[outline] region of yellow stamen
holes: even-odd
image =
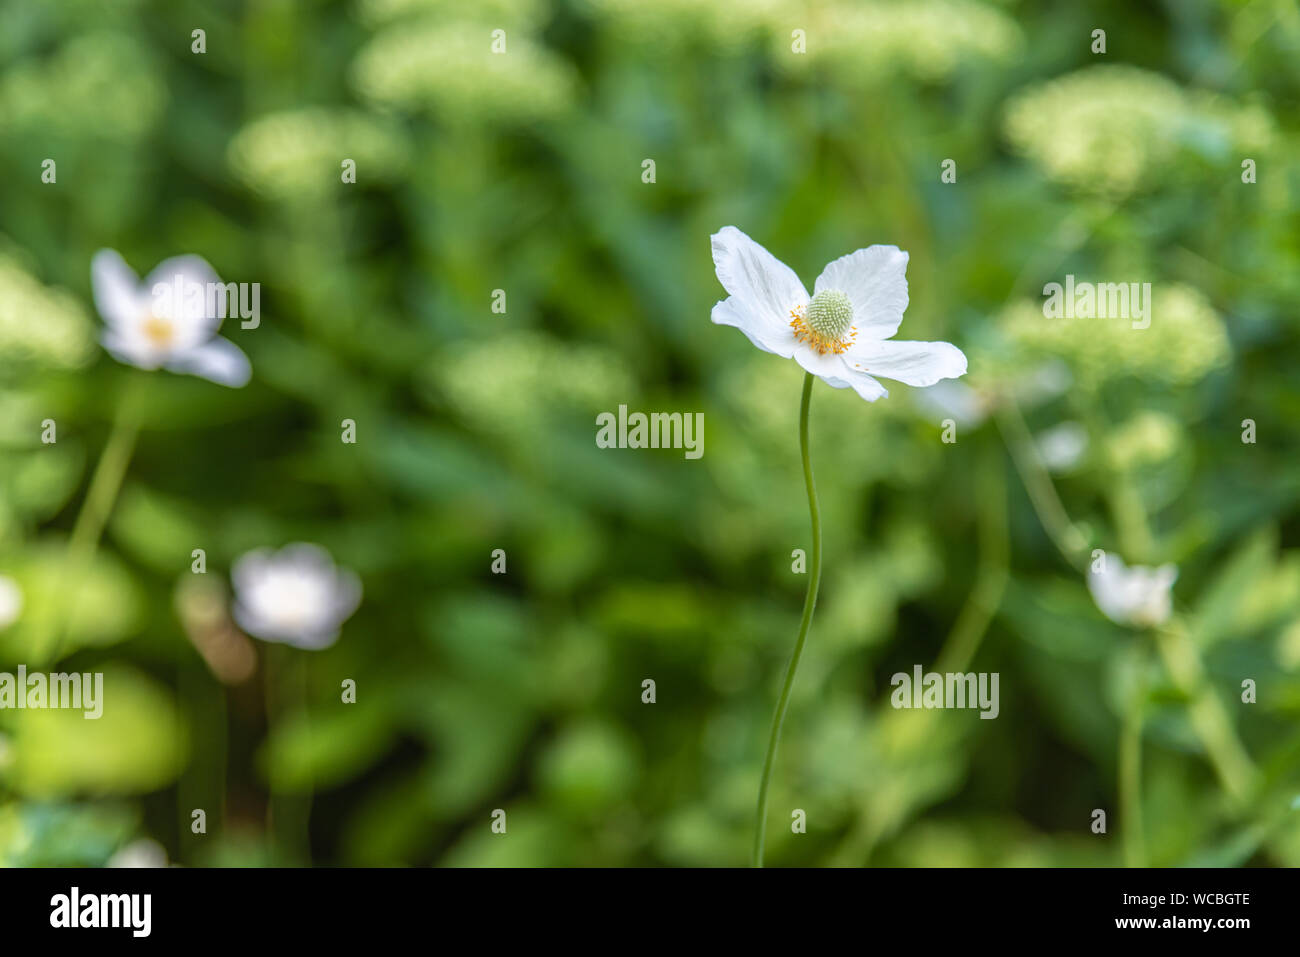
[[[154,345],[161,348],[171,345],[175,337],[175,328],[171,320],[149,314],[142,320],[142,330],[146,338]]]
[[[807,343],[821,355],[832,353],[837,355],[842,354],[854,343],[857,333],[856,327],[851,326],[842,338],[835,340],[826,339],[808,326],[806,319],[806,306],[797,306],[789,312],[793,320],[789,324],[795,333],[795,338],[799,341]]]

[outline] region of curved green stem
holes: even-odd
[[[935,668],[939,673],[964,672],[975,655],[1002,600],[1009,577],[1009,539],[1005,469],[999,450],[992,445],[981,448],[976,465],[976,493],[980,506],[977,510],[977,571],[974,586],[936,660]],[[927,710],[919,715],[937,714]]]
[[[1186,696],[1189,718],[1225,791],[1239,807],[1244,806],[1253,794],[1257,783],[1258,771],[1246,752],[1226,711],[1209,686],[1200,653],[1183,620],[1177,616],[1154,630],[1157,648],[1176,687]]]
[[[1081,570],[1087,569],[1087,543],[1066,512],[1022,414],[1014,400],[1008,395],[1000,405],[997,415],[997,421],[1036,514],[1052,542],[1068,563]]]
[[[977,538],[978,552],[976,580],[954,625],[939,652],[934,668],[939,673],[964,672],[975,656],[1002,602],[1009,576],[1009,537],[1006,476],[1000,446],[985,443],[977,460],[975,494],[982,507],[977,509]],[[942,712],[937,710],[899,711],[882,702],[880,721],[891,723],[886,734],[901,747],[915,753],[923,751],[934,738],[934,725]],[[869,821],[864,811],[835,853],[831,866],[866,866],[877,843],[890,825],[885,822]]]
[[[764,847],[768,789],[773,765],[796,671],[811,623],[818,593],[821,571],[821,529],[818,502],[809,452],[808,419],[811,391],[815,376],[807,372],[804,382],[801,402],[799,432],[803,468],[809,503],[812,532],[812,551],[808,585],[799,630],[774,715],[758,795],[756,828],[753,849],[753,866],[762,868]]]
[[[71,592],[56,614],[53,626],[47,641],[41,648],[41,657],[56,661],[63,648],[73,613],[78,606],[78,586],[95,554],[106,523],[115,503],[132,456],[145,409],[145,380],[138,375],[130,380],[117,406],[109,437],[91,479],[90,485],[69,538],[63,572]]]

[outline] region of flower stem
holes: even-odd
[[[936,670],[941,673],[964,672],[975,655],[1002,600],[1009,577],[1009,540],[1005,470],[999,449],[987,445],[981,449],[976,465],[976,495],[981,504],[977,511],[977,540],[978,554],[975,584],[936,660]],[[918,714],[929,715],[936,713],[926,710]]]
[[[49,660],[57,660],[67,637],[72,615],[78,606],[77,590],[96,551],[106,523],[115,503],[133,453],[144,410],[144,380],[136,377],[127,387],[117,406],[109,437],[96,467],[69,539],[64,566],[65,580],[72,592],[56,614],[54,626],[47,645],[42,651],[42,658],[47,652]]]
[[[1122,842],[1124,866],[1130,868],[1146,867],[1146,856],[1142,810],[1141,766],[1142,762],[1142,735],[1146,697],[1146,688],[1140,687],[1129,698],[1123,718],[1119,746],[1119,771],[1118,776],[1120,803],[1122,816]]]
[[[1008,396],[1000,406],[997,415],[997,421],[1035,512],[1052,542],[1068,563],[1081,570],[1087,567],[1086,542],[1064,508],[1051,477],[1020,410],[1014,399]]]
[[[978,650],[1001,604],[1009,578],[1009,538],[1006,473],[1000,446],[985,443],[976,462],[975,495],[981,506],[977,510],[977,540],[978,552],[976,580],[954,625],[939,652],[934,668],[938,673],[965,672]],[[934,732],[941,712],[937,710],[899,711],[882,702],[880,719],[883,733],[911,755],[926,753],[936,740]],[[883,832],[864,810],[835,853],[831,866],[866,866]]]
[[[1154,630],[1157,648],[1176,687],[1186,695],[1189,718],[1224,789],[1237,806],[1244,806],[1252,795],[1257,783],[1258,772],[1239,739],[1227,713],[1208,685],[1200,653],[1183,620],[1176,616],[1164,625]]]
[[[753,849],[753,867],[763,867],[763,860],[768,790],[771,774],[795,675],[812,619],[819,587],[821,571],[821,527],[818,502],[809,452],[808,421],[811,392],[815,376],[807,372],[804,380],[801,403],[799,431],[802,462],[809,503],[812,533],[812,551],[808,585],[799,630],[774,715],[758,793],[756,828]]]
[[[311,866],[310,818],[312,801],[312,791],[310,785],[304,790],[299,783],[289,781],[280,767],[272,765],[268,769],[267,830],[277,850],[296,866]],[[267,647],[264,659],[264,689],[268,738],[296,721],[303,719],[307,709],[307,663],[300,653],[283,646]]]

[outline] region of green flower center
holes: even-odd
[[[806,323],[810,330],[820,339],[825,342],[836,342],[842,339],[850,328],[853,317],[851,301],[845,292],[832,289],[825,289],[816,293],[808,304],[806,312]]]

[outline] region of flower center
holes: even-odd
[[[806,306],[797,307],[790,312],[792,319],[790,326],[794,329],[796,339],[808,343],[821,354],[829,352],[842,355],[856,338],[857,330],[852,325],[852,306],[849,297],[842,291],[831,289],[818,291]]]
[[[141,328],[144,335],[155,347],[164,348],[170,345],[175,337],[175,329],[173,324],[169,319],[161,318],[151,313],[146,315],[141,324]]]

